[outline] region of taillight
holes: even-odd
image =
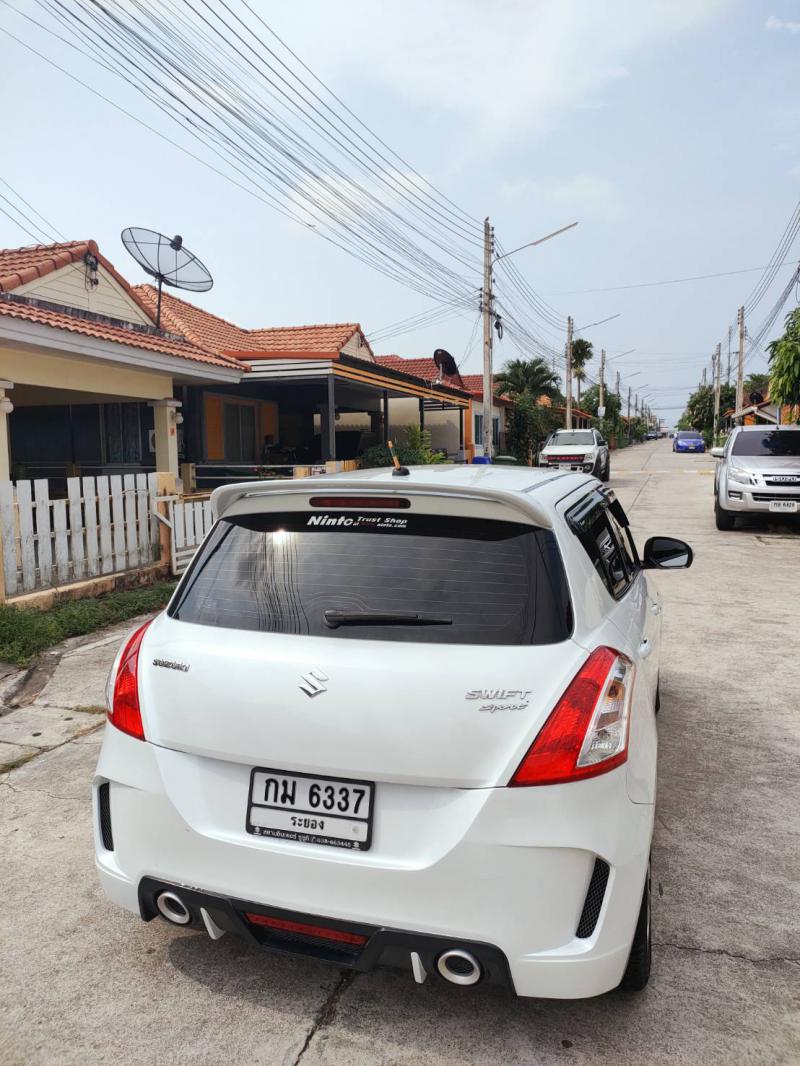
[[[607,772],[625,762],[627,758],[629,725],[634,669],[632,662],[622,654],[608,647],[599,647],[593,651],[564,693],[542,728],[509,784],[513,786],[529,786],[561,783],[584,779]]]
[[[150,624],[149,620],[130,637],[121,654],[113,678],[113,688],[108,708],[108,719],[116,728],[140,740],[145,739],[139,701],[138,680],[138,667],[139,651],[144,634]]]

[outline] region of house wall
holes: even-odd
[[[41,278],[36,279],[15,289],[15,294],[39,298],[67,306],[85,310],[130,322],[153,325],[152,321],[101,264],[96,274],[99,284],[95,286],[87,285],[87,273],[83,262],[77,262],[61,268]]]
[[[362,343],[362,338],[357,331],[353,336],[341,350],[341,352],[347,355],[363,359],[372,362],[373,360],[370,350],[367,345]]]
[[[30,349],[0,347],[0,379],[8,380],[17,385],[33,385],[47,388],[141,400],[160,399],[173,395],[173,384],[171,375],[154,371],[104,363],[98,360],[75,355],[53,354]]]

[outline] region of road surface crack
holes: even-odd
[[[298,1066],[318,1031],[328,1026],[333,1022],[340,997],[356,977],[355,971],[344,971],[335,985],[324,1001],[306,1037],[302,1047],[291,1066]]]
[[[763,958],[757,958],[747,955],[734,953],[723,949],[712,949],[666,941],[654,941],[654,946],[711,955],[722,956],[736,960],[748,962],[755,965],[764,964],[781,963],[800,964],[800,957],[784,956],[774,956]]]

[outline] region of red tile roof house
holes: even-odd
[[[318,461],[355,458],[364,437],[370,442],[385,435],[386,413],[398,397],[431,398],[467,408],[470,396],[446,383],[434,389],[409,373],[378,365],[358,323],[246,330],[165,292],[160,329],[155,326],[155,290],[149,285],[131,286],[91,240],[0,251],[0,478],[50,477],[63,483],[66,476],[178,470],[180,462],[195,464],[205,488],[240,476],[259,476],[264,463],[286,468]],[[351,412],[367,412],[371,434],[338,432],[340,422]]]
[[[95,241],[78,241],[0,251],[0,375],[5,401],[0,407],[0,481],[14,477],[63,477],[77,469],[86,474],[154,469],[178,473],[178,445],[176,391],[190,387],[229,387],[242,379],[244,369],[237,361],[181,333],[157,329],[149,306],[101,253]]]
[[[453,375],[444,375],[432,358],[407,358],[396,355],[383,355],[376,358],[380,365],[405,370],[431,383],[442,381],[464,390],[470,397],[470,403],[465,420],[456,412],[441,409],[437,404],[426,405],[425,428],[431,432],[432,448],[446,450],[449,455],[463,454],[469,462],[475,454],[475,445],[481,445],[483,432],[483,375],[457,373]],[[506,411],[513,403],[509,397],[495,397],[493,401],[493,434],[495,450],[501,452],[505,449],[505,421]],[[398,403],[395,408],[398,425],[409,424],[411,420],[411,412]]]
[[[415,375],[413,368],[387,366],[376,359],[358,323],[246,330],[167,293],[162,297],[162,324],[191,340],[236,361],[248,372],[236,388],[187,390],[187,435],[197,467],[197,486],[210,488],[232,477],[263,476],[263,467],[270,467],[278,475],[332,461],[339,464],[357,459],[366,446],[387,439],[398,403],[412,406],[412,423],[424,417],[423,405],[433,403],[456,409],[468,409],[471,397],[455,383],[442,382],[435,385]],[[157,291],[151,286],[136,286],[137,295],[154,310]]]

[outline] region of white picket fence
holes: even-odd
[[[156,475],[128,474],[96,477],[71,478],[67,479],[67,498],[51,499],[48,479],[0,483],[0,534],[6,597],[92,577],[148,566],[157,558],[159,550],[158,523],[153,511],[153,500],[156,494]]]

